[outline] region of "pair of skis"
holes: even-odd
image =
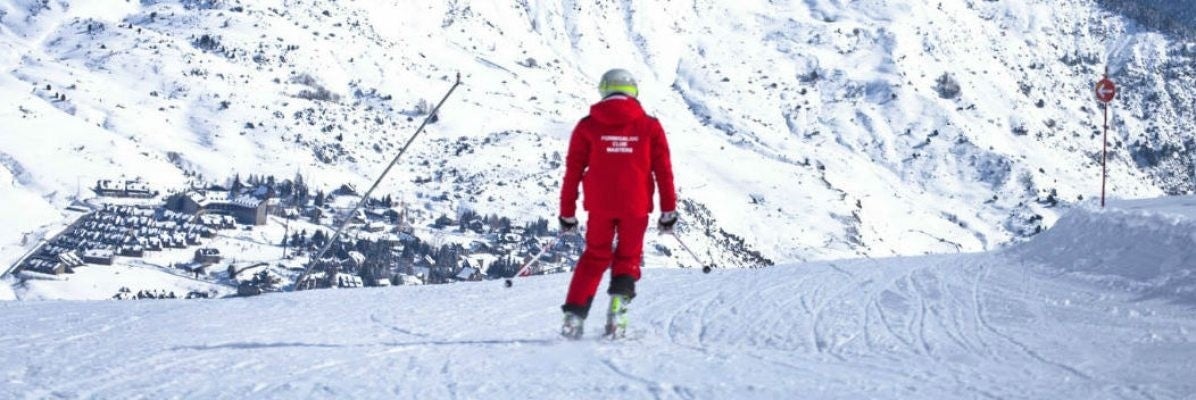
[[[623,296],[616,295],[611,297],[611,304],[608,314],[608,319],[605,329],[604,338],[613,339],[620,338],[625,333],[627,324],[626,307],[627,299]],[[537,262],[549,251],[555,248],[569,231],[561,231],[548,246],[541,248],[539,252],[525,262],[513,276],[505,280],[504,284],[508,288],[513,286],[515,278],[525,276],[529,273],[531,266]],[[562,328],[561,335],[566,338],[574,340],[580,339],[584,333],[584,317],[571,313],[565,313]]]
[[[612,295],[610,305],[608,309],[607,318],[603,338],[609,340],[621,339],[625,337],[628,324],[627,309],[627,305],[630,300],[626,296],[620,295]],[[573,340],[577,340],[581,339],[584,333],[584,320],[582,317],[567,311],[564,316],[564,321],[562,325],[561,336],[567,339]]]
[[[625,337],[628,324],[627,307],[630,300],[625,296],[613,295],[608,310],[606,323],[603,338],[610,340],[621,339]],[[557,245],[569,231],[561,231],[548,247],[543,247],[536,255],[526,261],[516,273],[515,275],[505,280],[505,285],[508,289],[513,286],[514,279],[525,275],[533,264],[540,260],[547,251],[554,249]],[[565,313],[562,326],[561,335],[567,339],[576,340],[580,339],[584,333],[584,319],[575,314]],[[713,267],[711,264],[704,264],[693,250],[678,236],[673,231],[668,232],[689,255],[693,258],[696,263],[703,265],[702,271],[707,274],[711,272]]]

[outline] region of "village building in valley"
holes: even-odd
[[[232,195],[229,191],[197,190],[191,190],[186,192],[172,196],[167,201],[167,208],[177,212],[191,215],[210,214],[226,215],[234,217],[238,223],[258,226],[266,224],[270,209],[271,197],[261,198],[245,194]]]
[[[506,217],[480,214],[464,209],[452,214],[432,213],[393,200],[389,195],[365,200],[362,208],[351,214],[346,206],[362,200],[350,184],[329,193],[309,190],[300,175],[291,180],[252,176],[245,183],[236,177],[230,186],[199,185],[158,198],[158,192],[140,180],[98,180],[95,189],[97,197],[77,202],[78,218],[13,265],[13,270],[29,279],[60,279],[53,276],[75,273],[81,267],[117,270],[124,268],[153,269],[185,279],[230,287],[243,296],[281,290],[284,286],[346,288],[416,284],[436,284],[504,278],[513,275],[522,264],[538,256],[542,263],[533,263],[529,271],[534,274],[566,271],[581,250],[580,238],[567,238],[551,249],[541,248],[554,233],[544,218],[521,226]],[[127,281],[125,291],[113,294],[113,298],[174,298],[165,287],[136,287]],[[328,250],[303,282],[292,282],[305,263],[327,244]],[[347,223],[347,232],[330,243],[331,224]]]

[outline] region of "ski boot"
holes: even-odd
[[[567,339],[576,340],[582,337],[584,330],[584,319],[579,315],[572,312],[564,312],[564,319],[561,331],[561,335]]]
[[[611,339],[617,339],[625,336],[628,323],[627,310],[627,306],[630,302],[630,298],[624,295],[612,294],[610,301],[610,306],[608,310],[604,337]]]

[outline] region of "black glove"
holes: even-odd
[[[671,233],[677,221],[677,217],[676,212],[663,212],[660,217],[658,221],[658,228],[660,232],[667,233]]]
[[[573,217],[558,217],[561,228],[561,232],[570,232],[575,231],[578,225],[578,221],[577,218]]]

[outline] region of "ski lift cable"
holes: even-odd
[[[372,194],[405,153],[409,147],[424,130],[433,118],[437,117],[440,109],[454,92],[462,83],[460,73],[457,73],[455,82],[440,101],[425,118],[414,134],[408,140],[382,173],[349,213],[344,214],[331,237],[311,259],[304,271],[295,282],[294,290],[301,290],[301,286],[310,273],[314,265],[321,260],[332,245],[343,232],[351,217],[371,198]]]

